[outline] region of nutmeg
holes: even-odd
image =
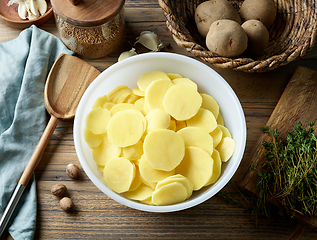
[[[68,164],[66,168],[66,172],[71,179],[78,179],[80,175],[80,170],[78,166],[77,165],[70,163],[72,164]]]
[[[65,195],[67,191],[67,187],[63,184],[56,184],[52,186],[51,189],[51,193],[56,196],[62,197],[65,196]]]
[[[65,212],[69,212],[73,210],[74,206],[73,201],[68,197],[63,197],[60,201],[60,205],[63,211],[64,210]]]

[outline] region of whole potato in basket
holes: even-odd
[[[239,15],[239,14],[230,3],[226,0],[210,0],[199,4],[195,11],[195,21],[199,32],[201,36],[205,38],[207,34],[212,23],[218,20],[223,19],[229,19],[237,22],[240,24],[242,23],[241,19]]]

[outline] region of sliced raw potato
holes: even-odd
[[[143,179],[142,175],[140,173],[141,181],[141,182],[149,187],[153,190],[155,190],[157,183],[155,182],[147,182],[147,181]]]
[[[98,165],[97,166],[98,171],[99,171],[103,172],[104,166]]]
[[[199,127],[203,129],[209,133],[213,131],[217,126],[217,124],[216,120],[214,116],[210,111],[206,109],[200,108],[196,115],[190,119],[186,121],[187,126],[194,127]]]
[[[138,110],[144,115],[146,115],[144,106],[145,102],[144,98],[143,97],[139,99],[134,103],[135,108],[136,106]]]
[[[144,133],[146,131],[147,127],[147,120],[146,120],[144,115],[138,110],[135,110],[135,114],[137,114],[142,121],[143,125],[143,127]]]
[[[215,115],[216,120],[219,114],[219,106],[215,99],[209,95],[207,94],[201,94],[202,98],[202,105],[201,107],[210,111]]]
[[[140,90],[138,87],[136,87],[132,89],[132,92],[136,95],[142,97],[146,96],[145,95],[145,92]]]
[[[139,159],[140,159],[143,154],[143,143],[142,141],[138,141],[137,143],[131,146],[126,147],[122,148],[122,152],[121,156],[126,158],[132,161]]]
[[[176,121],[172,119],[170,120],[170,124],[168,128],[169,129],[175,131],[176,131]]]
[[[145,116],[149,111],[149,110],[146,104],[145,105],[145,100],[143,96],[141,99],[140,97],[137,101],[136,100],[134,104],[141,113]]]
[[[152,201],[152,196],[149,197],[143,200],[140,200],[140,202],[148,205],[154,205]]]
[[[181,183],[177,182],[173,182],[156,189],[152,194],[152,201],[154,205],[159,205],[157,206],[175,204],[183,201],[186,200],[188,195],[186,187]]]
[[[175,85],[168,89],[164,97],[163,102],[164,109],[174,118],[179,121],[183,121],[188,119],[194,116],[198,111],[202,103],[202,99],[199,93],[190,87],[186,85],[179,84]]]
[[[147,121],[147,128],[146,133],[156,129],[166,129],[170,126],[170,122],[171,120],[170,116],[167,112],[162,109],[158,108],[151,110],[146,114],[145,118]]]
[[[130,88],[126,85],[119,85],[116,87],[111,91],[107,94],[107,96],[109,99],[110,100],[112,99],[114,95],[115,95],[123,89],[127,89]]]
[[[216,120],[217,120],[217,124],[225,126],[224,125],[224,121],[221,113],[219,112],[218,116]]]
[[[84,137],[85,141],[90,148],[94,148],[98,147],[101,143],[103,138],[102,135],[103,134],[95,134],[90,131],[86,126],[84,129]]]
[[[107,95],[105,95],[100,97],[98,98],[97,98],[92,107],[92,109],[99,107],[103,107],[103,106],[106,102],[110,102],[110,101]]]
[[[103,108],[108,109],[110,111],[113,106],[115,106],[115,103],[109,102],[105,102],[102,107]]]
[[[158,170],[169,171],[173,170],[177,166],[179,165],[183,158],[185,153],[185,145],[184,141],[182,137],[171,130],[165,129],[157,129],[148,133],[145,138],[143,146],[145,156],[149,164],[154,168]]]
[[[172,80],[178,78],[182,78],[182,75],[174,73],[166,73],[167,76]]]
[[[134,160],[133,162],[138,168],[140,160],[140,159],[136,159],[138,160]]]
[[[142,177],[145,181],[149,183],[158,182],[165,178],[169,176],[174,175],[175,171],[174,169],[170,171],[166,171],[158,170],[154,169],[147,161],[145,157],[145,155],[143,155],[140,160],[139,166],[139,170]]]
[[[193,192],[216,182],[220,178],[222,163],[230,160],[235,148],[235,142],[232,138],[229,130],[224,126],[224,122],[217,103],[210,95],[197,93],[198,86],[195,82],[178,74],[158,71],[146,72],[137,82],[138,87],[131,89],[124,85],[119,85],[106,95],[97,98],[85,119],[86,125],[83,133],[86,143],[92,150],[92,155],[99,171],[103,171],[103,177],[108,187],[118,193],[124,193],[127,198],[151,205],[169,205],[183,201],[191,197]]]
[[[136,190],[132,191],[125,192],[124,195],[128,198],[134,200],[142,201],[152,197],[153,189],[146,185],[142,183],[141,183],[139,187]]]
[[[214,150],[211,157],[214,161],[213,170],[212,176],[211,177],[205,186],[207,186],[216,182],[218,179],[221,173],[221,169],[222,163],[219,152],[215,149]]]
[[[128,159],[121,157],[117,158],[115,158],[109,161],[108,162],[105,166],[103,172],[103,178],[108,186],[109,188],[118,193],[122,193],[128,191],[134,179],[136,170],[134,164],[129,161]]]
[[[127,103],[129,103],[134,104],[140,97],[132,93],[122,102]]]
[[[151,71],[153,72],[149,72],[145,73],[138,79],[137,84],[140,90],[140,91],[145,92],[146,89],[153,81],[158,80],[169,80],[170,82],[170,78],[164,72],[160,71]]]
[[[184,176],[188,178],[193,185],[193,190],[199,190],[208,182],[212,175],[213,171],[213,160],[207,152],[201,148],[195,147],[187,147],[185,151],[185,155],[181,163],[176,167],[175,172]]]
[[[104,108],[99,107],[90,111],[87,115],[85,121],[86,126],[89,130],[95,134],[101,134],[106,132],[108,123],[110,119],[110,112],[108,109],[104,109]]]
[[[227,162],[231,157],[232,156],[235,149],[235,142],[232,138],[228,137],[224,137],[218,145],[216,149],[219,152],[221,159],[222,162]]]
[[[129,191],[135,191],[142,183],[140,174],[138,168],[135,166],[136,167],[135,176],[133,180],[129,189]]]
[[[212,132],[210,132],[211,137],[212,135],[213,141],[213,146],[215,149],[220,142],[222,138],[223,134],[223,133],[220,127],[219,128],[219,124]]]
[[[129,109],[131,109],[139,111],[139,110],[135,105],[128,103],[118,103],[120,104],[116,104],[111,108],[110,112],[111,116],[115,115],[117,112]]]
[[[222,125],[219,125],[220,130],[221,128],[222,134],[223,132],[222,138],[228,137],[232,138],[232,136],[229,130],[229,129]]]
[[[176,121],[176,131],[175,129],[176,132],[186,127],[187,127],[187,125],[185,121]]]
[[[197,84],[188,78],[176,78],[172,80],[172,83],[176,85],[177,84],[181,84],[186,85],[192,88],[196,91],[198,91],[198,87]]]
[[[157,183],[156,188],[157,189],[163,186],[173,182],[178,182],[184,185],[187,190],[187,199],[192,195],[193,189],[193,185],[187,178],[182,175],[178,174],[176,174],[168,177],[162,180]]]
[[[145,102],[150,111],[151,110],[157,108],[164,108],[163,105],[163,99],[168,89],[172,87],[173,85],[171,81],[169,80],[163,79],[165,80],[156,80],[151,83],[147,88],[145,92]]]
[[[102,140],[101,144],[97,147],[92,149],[92,152],[93,158],[97,165],[104,166],[108,161],[112,159],[120,156],[121,152],[121,148],[116,146],[116,145],[109,141],[107,134],[102,134]]]
[[[186,127],[176,132],[184,139],[185,143],[185,147],[191,147],[189,146],[199,147],[203,149],[210,155],[212,154],[213,150],[213,139],[210,134],[203,129],[198,127]]]
[[[177,175],[173,175],[172,178],[174,181],[182,183],[185,187],[186,187],[187,191],[188,194],[187,199],[190,198],[193,192],[193,185],[189,180],[189,179],[179,174],[175,174]]]
[[[117,104],[119,103],[128,102],[128,100],[127,100],[132,94],[132,90],[128,88],[124,88],[120,90],[115,93],[110,97],[109,96],[110,101]]]
[[[136,144],[141,138],[145,130],[144,125],[144,121],[141,116],[144,118],[142,114],[138,111],[130,109],[118,112],[113,116],[111,118],[108,123],[107,132],[110,141],[119,147],[127,147]]]

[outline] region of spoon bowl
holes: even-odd
[[[44,97],[45,105],[47,110],[49,114],[54,116],[60,119],[69,119],[75,117],[76,110],[82,95],[90,84],[100,73],[100,72],[89,64],[82,60],[76,57],[69,55],[65,54],[61,54],[56,61],[53,66],[48,76],[47,82],[45,86]]]

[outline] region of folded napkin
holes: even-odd
[[[57,37],[32,25],[31,27],[22,31],[16,39],[0,44],[0,215],[1,217],[14,189],[30,158],[47,124],[47,116],[44,101],[44,87],[47,76],[56,58],[62,53],[73,54]],[[33,173],[32,178],[24,192],[7,226],[10,235],[16,240],[20,240],[33,239],[35,230],[36,222],[37,204],[36,199],[36,187]]]

